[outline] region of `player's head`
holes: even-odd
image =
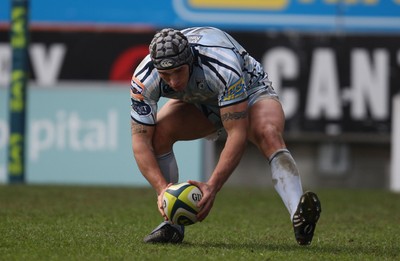
[[[150,56],[156,69],[161,70],[167,70],[175,68],[185,64],[191,65],[193,61],[193,55],[190,49],[188,40],[185,35],[181,32],[177,30],[170,28],[166,28],[156,33],[150,44],[149,48]]]

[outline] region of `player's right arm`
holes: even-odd
[[[152,140],[155,128],[154,126],[149,126],[138,123],[131,119],[131,125],[132,147],[134,156],[138,166],[142,174],[151,185],[156,191],[158,195],[161,194],[162,190],[167,186],[167,182],[163,176],[157,162],[155,154],[153,149]]]
[[[162,197],[164,193],[168,186],[168,184],[162,174],[156,159],[153,148],[152,144],[152,140],[155,128],[154,126],[150,126],[138,123],[131,119],[131,127],[132,147],[135,159],[139,168],[142,174],[151,185],[156,191],[157,195],[157,201],[158,209],[161,215],[166,219],[166,216],[163,209]]]
[[[157,104],[160,95],[158,86],[159,82],[159,77],[154,76],[151,71],[155,69],[151,65],[149,57],[146,57],[134,72],[131,83],[131,129],[132,149],[138,167],[142,174],[155,190],[158,196],[158,205],[160,213],[165,217],[162,207],[162,202],[161,198],[168,185],[159,167],[153,145],[153,138],[156,124]]]

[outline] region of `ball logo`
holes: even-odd
[[[170,67],[174,65],[174,61],[170,59],[165,59],[160,62],[161,67],[166,68]]]
[[[199,202],[201,200],[202,196],[202,194],[194,193],[192,194],[192,198],[195,202]]]

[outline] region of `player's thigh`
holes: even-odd
[[[156,131],[157,135],[162,136],[167,139],[172,139],[172,141],[198,139],[206,136],[216,131],[214,124],[194,105],[177,100],[169,100],[159,111],[157,119]]]
[[[277,149],[285,147],[284,140],[283,142],[282,134],[284,130],[285,118],[283,110],[281,105],[279,101],[275,99],[271,98],[265,98],[261,99],[251,106],[249,110],[250,123],[249,134],[249,140],[256,144],[267,156],[273,152]]]

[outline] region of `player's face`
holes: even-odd
[[[189,65],[186,64],[173,69],[165,70],[158,70],[158,72],[160,76],[170,87],[176,91],[181,91],[185,89],[187,85],[189,78]]]

